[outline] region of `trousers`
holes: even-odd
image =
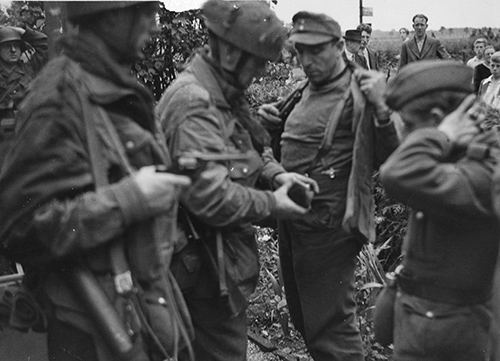
[[[488,305],[482,304],[467,306],[459,306],[432,301],[398,291],[395,304],[394,343],[394,361],[489,361],[489,352],[491,316],[491,311]]]
[[[364,359],[361,339],[356,319],[356,306],[354,296],[354,274],[356,257],[361,248],[361,242],[355,237],[341,230],[303,228],[299,223],[279,221],[279,248],[281,267],[287,302],[292,322],[303,336],[309,351],[315,361],[360,361]]]

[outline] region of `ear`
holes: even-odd
[[[445,115],[441,108],[435,107],[433,107],[429,112],[430,119],[429,120],[433,125],[437,127],[441,122]]]
[[[240,49],[227,42],[223,41],[219,39],[219,61],[221,65],[226,71],[233,72],[235,71],[240,59],[243,55],[243,51]]]
[[[340,39],[335,45],[338,49],[339,51],[343,51],[345,48],[345,41],[344,39]]]

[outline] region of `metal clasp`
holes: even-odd
[[[336,171],[333,167],[329,167],[329,168],[320,172],[320,174],[322,174],[327,175],[330,179],[334,179],[336,176]]]
[[[115,275],[114,278],[114,282],[115,288],[118,294],[123,294],[130,293],[133,289],[133,283],[131,273],[129,270],[126,271],[120,274]]]

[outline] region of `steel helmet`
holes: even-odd
[[[279,56],[286,38],[286,30],[282,23],[276,16],[267,3],[263,1],[237,1],[209,0],[203,4],[202,10],[206,25],[210,31],[235,46],[251,54],[264,59],[271,60],[276,60]]]
[[[138,4],[143,3],[147,3],[144,1],[67,1],[66,4],[66,12],[68,19],[72,20],[84,16],[93,15],[99,13],[111,10],[119,9],[129,7]]]
[[[17,41],[21,42],[22,41],[20,33],[11,27],[9,26],[0,26],[0,43],[3,43],[13,41]]]

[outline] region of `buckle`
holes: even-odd
[[[114,282],[116,292],[121,295],[132,292],[133,288],[134,288],[131,274],[132,273],[128,270],[124,272],[116,275],[114,275]]]

